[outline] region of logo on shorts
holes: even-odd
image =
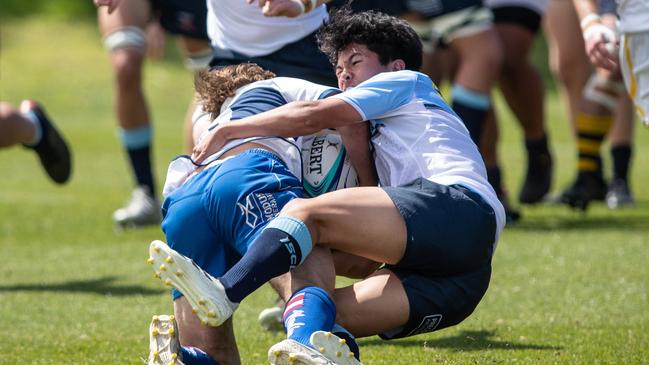
[[[430,315],[424,317],[418,327],[417,327],[411,332],[407,335],[410,336],[424,333],[433,332],[437,328],[440,323],[442,319],[442,314],[436,314]]]
[[[268,221],[276,217],[279,213],[279,209],[276,198],[271,193],[254,193],[246,196],[245,203],[237,202],[237,206],[240,208],[241,214],[245,216],[246,225],[253,229],[260,223],[260,217],[262,221]]]
[[[255,206],[250,198],[250,195],[246,196],[245,205],[237,201],[237,204],[241,211],[241,214],[245,216],[246,223],[250,228],[255,228],[257,224],[258,218],[257,214],[254,213]]]

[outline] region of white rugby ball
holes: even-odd
[[[318,134],[309,136],[303,137],[301,150],[302,154],[303,172],[303,186],[308,196],[314,197],[329,192],[344,188],[353,187],[358,186],[358,177],[356,172],[348,158],[340,135],[331,129]]]

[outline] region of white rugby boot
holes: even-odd
[[[334,365],[336,364],[315,350],[294,340],[286,339],[272,346],[268,352],[268,360],[271,365]]]
[[[184,365],[182,361],[178,358],[181,347],[178,338],[178,331],[176,322],[173,315],[153,315],[149,330],[150,338],[150,353],[147,361],[147,365]]]
[[[311,347],[305,345],[293,340],[288,339],[280,342],[272,346],[268,352],[268,357],[270,365],[363,365],[355,358],[354,354],[344,340],[330,332],[320,331],[316,331],[311,335],[310,340]]]
[[[259,313],[258,320],[259,324],[267,331],[275,332],[284,331],[283,315],[285,302],[279,297],[275,306],[264,309]]]
[[[192,310],[199,318],[202,324],[216,327],[231,317],[238,304],[229,300],[221,283],[216,279],[196,265],[191,259],[177,252],[161,241],[155,240],[150,245],[148,262],[153,265],[155,276],[161,279],[166,286],[172,286],[181,292],[190,303]]]
[[[117,226],[121,228],[137,228],[149,225],[155,225],[160,224],[161,218],[160,205],[156,199],[150,195],[147,187],[139,186],[132,193],[129,202],[123,207],[117,210],[113,214],[113,219]]]
[[[338,365],[362,365],[361,363],[354,355],[347,344],[345,339],[340,338],[331,332],[317,331],[310,336],[310,344],[323,355],[331,360]]]

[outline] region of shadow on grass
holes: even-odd
[[[113,283],[119,278],[112,276],[108,276],[100,278],[88,280],[80,280],[57,283],[36,283],[32,284],[0,285],[0,292],[26,291],[31,292],[47,291],[58,292],[87,293],[91,293],[103,295],[121,296],[140,295],[148,296],[153,295],[158,295],[164,292],[163,290],[156,290],[138,285],[121,285]]]
[[[518,350],[563,350],[562,346],[544,345],[525,343],[519,343],[507,341],[502,341],[492,338],[496,335],[495,331],[480,330],[482,331],[462,331],[458,334],[454,336],[427,340],[405,339],[387,342],[376,338],[374,338],[363,341],[363,345],[368,346],[383,346],[389,343],[394,346],[409,347],[413,346],[431,349],[440,348],[445,348],[457,351],[473,351],[491,349]]]

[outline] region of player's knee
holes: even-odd
[[[298,219],[304,222],[314,236],[319,237],[319,231],[320,225],[317,212],[314,208],[318,208],[312,202],[313,199],[293,199],[283,207],[280,213],[280,216],[286,216]],[[316,238],[314,244],[318,241]]]
[[[112,53],[124,49],[132,49],[143,54],[146,48],[146,38],[143,30],[135,26],[126,26],[114,30],[106,35],[103,40],[104,45],[107,50]]]
[[[121,51],[113,54],[113,64],[115,75],[115,79],[117,84],[120,89],[124,89],[131,90],[136,87],[139,87],[141,78],[142,66],[142,59],[137,58],[142,56],[129,51],[121,52]]]

